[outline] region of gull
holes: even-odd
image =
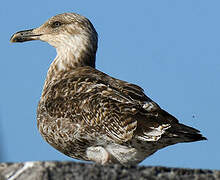
[[[117,163],[125,166],[138,164],[161,148],[178,143],[206,140],[198,130],[180,123],[176,118],[164,110],[146,95],[141,87],[112,77],[100,71],[95,68],[96,55],[98,40],[98,35],[93,25],[87,18],[75,13],[63,13],[52,17],[39,27],[34,29],[20,31],[14,34],[11,38],[10,42],[22,42],[34,40],[40,40],[48,43],[56,48],[57,55],[49,68],[37,110],[37,126],[42,137],[52,146],[59,151],[70,157],[81,160],[92,161],[102,164],[106,164]]]

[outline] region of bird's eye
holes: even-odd
[[[54,28],[58,27],[62,25],[62,23],[58,21],[56,21],[52,23],[51,27]]]

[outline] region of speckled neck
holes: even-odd
[[[68,46],[57,48],[56,47],[57,55],[56,57],[50,66],[48,71],[46,80],[44,86],[42,96],[44,95],[44,92],[50,82],[60,78],[62,78],[62,74],[69,71],[79,67],[88,66],[95,68],[96,50],[96,49],[89,47],[91,46],[84,46],[72,47]]]

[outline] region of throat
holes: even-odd
[[[53,68],[57,71],[64,71],[77,68],[77,67],[90,66],[94,68],[95,68],[95,53],[91,53],[93,52],[86,50],[88,49],[77,48],[71,47],[73,48],[65,47],[63,48],[61,48],[57,49],[57,55],[52,64],[51,63],[51,68]]]
[[[48,71],[46,80],[44,86],[44,88],[48,86],[48,84],[54,80],[58,79],[62,77],[62,74],[75,69],[79,67],[89,66],[95,68],[95,60],[96,52],[93,53],[90,51],[82,49],[79,52],[79,49],[65,48],[61,49],[57,49],[57,55],[56,57],[50,66]]]

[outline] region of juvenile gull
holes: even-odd
[[[11,42],[23,42],[33,40],[39,40],[47,42],[51,45],[56,48],[57,55],[49,68],[37,112],[37,125],[41,134],[46,141],[55,148],[70,157],[83,160],[92,161],[103,164],[114,163],[119,163],[125,165],[137,164],[161,148],[178,143],[198,141],[206,139],[196,129],[179,123],[177,119],[162,109],[157,104],[144,94],[143,89],[136,85],[120,80],[114,78],[96,69],[95,66],[96,53],[98,40],[96,31],[90,21],[86,18],[80,15],[73,13],[63,13],[55,16],[51,18],[38,28],[17,32],[11,38]]]

